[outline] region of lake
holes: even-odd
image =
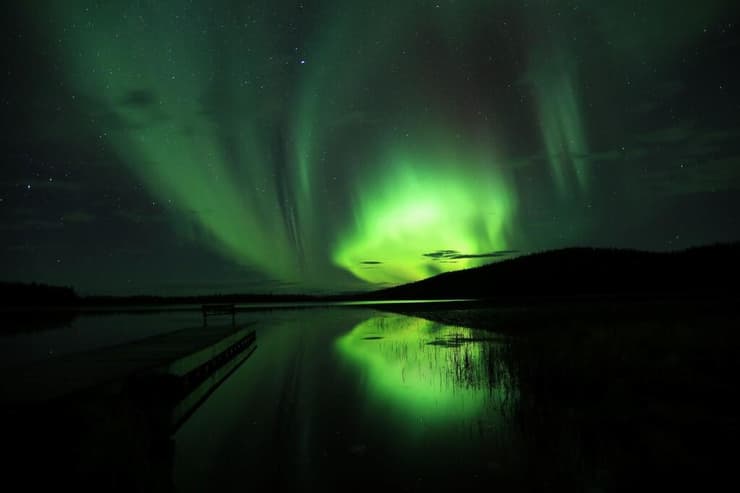
[[[294,491],[383,488],[395,491],[429,491],[493,487],[505,491],[616,491],[680,484],[709,485],[729,470],[723,447],[730,447],[737,428],[737,408],[727,394],[737,387],[729,376],[735,369],[736,317],[731,310],[674,303],[658,305],[556,306],[418,311],[423,317],[386,312],[365,307],[317,307],[309,309],[239,312],[238,320],[254,322],[258,348],[226,378],[173,434],[150,429],[132,443],[131,435],[94,446],[108,448],[129,479],[127,484],[177,491],[287,490]],[[199,323],[199,312],[163,312],[140,314],[81,316],[64,329],[40,331],[4,338],[1,348],[27,348],[24,358],[48,358],[48,346],[69,353]]]
[[[258,483],[292,488],[301,485],[328,486],[345,484],[346,480],[392,484],[401,477],[411,486],[433,485],[452,474],[483,478],[504,465],[494,450],[484,452],[491,440],[499,441],[506,435],[506,415],[517,395],[504,364],[489,367],[487,360],[502,342],[469,329],[442,325],[417,318],[363,311],[319,310],[276,315],[271,326],[259,331],[258,349],[252,357],[220,387],[175,436],[174,478],[178,490],[229,489],[246,471]]]

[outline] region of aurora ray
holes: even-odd
[[[707,200],[685,198],[697,186],[677,171],[677,162],[719,169],[716,180],[697,191],[736,189],[732,176],[737,157],[725,121],[731,121],[730,76],[714,65],[712,88],[697,106],[708,110],[682,127],[675,120],[692,80],[684,66],[712,65],[702,49],[729,49],[717,21],[734,16],[738,8],[720,1],[691,5],[686,16],[668,0],[609,5],[562,0],[530,4],[510,0],[455,2],[318,2],[146,1],[125,3],[73,0],[62,2],[23,2],[17,17],[34,30],[18,40],[53,80],[27,89],[35,117],[16,133],[37,135],[35,144],[63,164],[104,180],[113,171],[142,184],[132,192],[111,186],[105,200],[131,196],[162,209],[165,217],[155,239],[166,245],[194,244],[225,264],[304,291],[357,289],[416,280],[444,271],[475,266],[497,259],[488,253],[506,250],[525,252],[576,244],[605,244],[652,248],[675,247],[676,229],[657,217],[679,195],[701,209]],[[64,211],[67,217],[96,218],[116,215],[121,203],[105,204],[106,212]],[[727,235],[728,226],[717,219],[712,238]],[[697,219],[693,232],[701,238],[707,221]],[[457,251],[456,258],[426,255],[446,251]],[[651,237],[626,233],[649,230]]]

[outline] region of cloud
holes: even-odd
[[[152,106],[158,102],[158,99],[152,91],[140,89],[130,91],[121,99],[121,104],[125,106],[139,108],[146,108]]]
[[[194,290],[210,292],[227,291],[233,292],[244,291],[255,291],[255,289],[266,289],[289,288],[299,284],[294,281],[284,281],[269,278],[263,279],[253,279],[246,278],[242,279],[220,280],[212,279],[200,279],[169,281],[153,284],[157,287],[163,287],[169,289],[186,286],[189,290]]]
[[[77,211],[73,212],[64,214],[62,218],[64,222],[73,223],[80,223],[78,224],[88,223],[92,222],[95,218],[92,214],[82,211]]]
[[[165,112],[158,96],[153,91],[142,89],[128,91],[119,101],[119,107],[125,111],[125,116],[113,111],[109,111],[108,114],[100,116],[102,117],[110,129],[129,130],[138,130],[143,129],[155,124],[170,120],[171,117]]]
[[[437,259],[444,258],[450,255],[459,254],[457,253],[460,253],[455,250],[438,250],[438,251],[427,253],[421,255],[435,259]]]
[[[653,173],[649,176],[652,181],[654,193],[666,196],[684,195],[705,192],[712,192],[732,190],[740,190],[740,156],[719,159],[678,165],[671,169]]]
[[[141,211],[115,210],[112,215],[136,224],[153,223],[160,223],[166,220],[164,215],[159,211],[149,211],[151,212]]]
[[[737,142],[737,139],[740,138],[740,127],[731,127],[733,128],[712,129],[701,132],[697,137],[698,140],[703,143],[716,143]]]
[[[614,149],[601,150],[578,156],[594,163],[607,164],[611,163],[648,169],[663,168],[654,173],[672,174],[672,163],[701,162],[708,162],[735,158],[740,152],[740,128],[717,129],[697,128],[690,124],[676,125],[633,134],[627,146]],[[685,170],[681,170],[681,174],[686,175]],[[709,164],[710,168],[716,166]]]
[[[740,128],[726,128],[722,129],[704,128],[695,128],[691,123],[662,128],[640,133],[634,135],[634,140],[647,145],[650,153],[658,157],[666,155],[666,145],[670,145],[670,151],[674,154],[699,154],[704,151],[711,153],[720,150],[725,150],[724,154],[727,155],[727,150],[736,149],[735,144],[740,136]]]
[[[494,258],[506,256],[517,253],[517,250],[504,250],[481,253],[464,253],[454,250],[437,250],[437,251],[421,254],[424,256],[445,263],[461,259],[482,258]]]
[[[671,144],[688,140],[689,139],[696,134],[696,131],[690,123],[657,129],[649,132],[642,132],[637,138],[639,141],[651,143],[667,144]]]
[[[9,225],[1,229],[12,230],[26,231],[33,230],[42,231],[59,230],[64,228],[64,224],[59,221],[43,219],[28,219],[30,220],[23,221],[14,225]]]
[[[17,188],[26,189],[29,185],[31,190],[44,189],[74,192],[79,191],[82,187],[82,183],[68,180],[56,180],[52,178],[51,179],[41,180],[37,179],[27,180],[18,179],[13,181],[4,181],[0,182],[0,187],[11,188]]]

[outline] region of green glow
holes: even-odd
[[[135,171],[160,202],[170,205],[181,230],[192,230],[188,223],[198,225],[201,232],[196,236],[244,266],[257,266],[282,280],[293,280],[299,272],[299,259],[296,254],[295,205],[290,187],[275,178],[276,150],[272,147],[277,135],[261,125],[259,118],[274,108],[275,99],[246,88],[265,84],[256,76],[268,69],[259,53],[243,53],[240,47],[258,45],[266,50],[277,49],[276,42],[260,23],[240,31],[226,8],[221,19],[231,38],[230,42],[218,47],[221,58],[213,58],[206,29],[199,39],[177,28],[176,14],[187,22],[207,14],[207,5],[196,6],[193,10],[167,3],[130,6],[122,11],[116,4],[92,5],[89,1],[54,4],[66,22],[84,26],[68,42],[69,77],[77,92],[94,97],[106,121],[102,122],[105,141],[115,149],[121,160]],[[152,26],[167,29],[166,42]]]
[[[335,250],[334,261],[361,279],[372,283],[412,281],[442,272],[480,265],[491,259],[482,258],[437,259],[424,255],[443,250],[453,250],[462,254],[477,254],[507,248],[506,227],[512,217],[515,201],[503,175],[497,171],[496,164],[492,158],[473,156],[466,157],[460,153],[441,152],[411,157],[398,152],[388,157],[387,166],[375,166],[370,168],[378,172],[378,179],[367,178],[371,185],[357,190],[354,227],[345,234]],[[476,170],[460,174],[459,169]],[[362,262],[381,262],[369,264]]]
[[[617,3],[554,1],[533,5],[512,0],[451,2],[321,2],[321,6],[266,1],[174,1],[108,2],[71,0],[23,5],[37,22],[41,47],[56,62],[78,119],[61,137],[73,139],[78,128],[99,135],[93,146],[113,164],[125,164],[156,202],[169,210],[173,230],[272,280],[294,282],[297,290],[332,289],[413,281],[445,271],[477,266],[492,260],[482,255],[502,249],[530,250],[603,238],[598,225],[590,238],[586,227],[603,223],[590,206],[604,185],[592,168],[593,155],[619,156],[623,136],[611,137],[613,115],[626,112],[615,103],[592,104],[633,89],[600,76],[607,62],[610,75],[650,74],[649,63],[673,59],[725,10],[720,4],[696,3],[689,17],[666,0],[628,0],[629,8]],[[439,251],[456,251],[456,258],[424,256]]]
[[[379,402],[385,402],[401,412],[410,414],[419,422],[450,419],[459,420],[477,415],[484,407],[493,404],[499,407],[505,395],[504,384],[507,377],[503,369],[496,386],[491,388],[483,342],[477,342],[471,329],[436,324],[422,319],[396,315],[380,315],[359,324],[351,331],[336,341],[338,352],[365,371],[370,391]]]
[[[541,129],[547,155],[558,190],[563,193],[572,191],[571,181],[575,180],[577,188],[586,189],[588,182],[588,167],[586,138],[583,124],[581,120],[581,112],[573,76],[570,70],[563,66],[540,64],[538,69],[543,72],[536,77],[535,90]]]

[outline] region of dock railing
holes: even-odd
[[[207,326],[208,317],[216,315],[231,315],[232,319],[232,325],[236,326],[235,325],[235,319],[236,309],[234,304],[204,304],[201,309],[203,317],[203,325]]]

